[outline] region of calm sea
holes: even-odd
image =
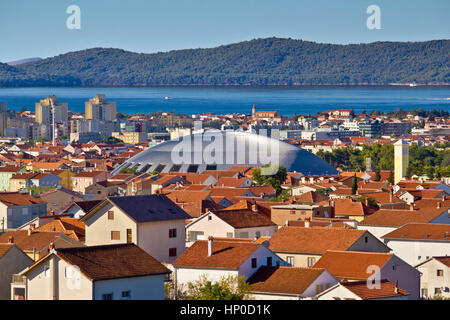
[[[69,109],[73,112],[84,112],[84,102],[98,93],[106,94],[107,99],[116,101],[118,111],[126,113],[146,113],[160,111],[171,111],[188,114],[211,112],[218,114],[237,113],[250,113],[253,103],[258,110],[277,110],[281,115],[304,114],[312,114],[333,108],[345,108],[352,109],[356,112],[376,110],[388,111],[402,109],[407,110],[419,108],[428,109],[440,109],[449,110],[450,104],[450,87],[403,87],[389,86],[383,87],[360,86],[356,87],[159,87],[137,88],[52,88],[48,87],[30,88],[0,88],[0,102],[7,102],[8,109],[19,110],[24,107],[33,112],[36,102],[48,95],[56,95],[58,100],[69,104]]]

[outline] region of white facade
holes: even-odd
[[[421,278],[420,282],[421,292],[421,298],[432,298],[437,295],[440,295],[445,298],[450,298],[450,267],[437,260],[433,258],[428,261],[418,266],[417,265],[417,270],[421,272]]]
[[[227,277],[228,275],[237,276],[244,276],[245,280],[246,280],[257,271],[260,266],[266,265],[268,257],[271,257],[273,265],[287,266],[288,264],[273,252],[263,245],[261,245],[236,269],[229,269],[223,268],[195,266],[189,267],[176,267],[175,265],[174,274],[175,280],[177,287],[186,285],[187,283],[199,280],[202,275],[206,275],[208,279],[214,282],[219,280],[223,277]],[[252,259],[256,257],[256,267],[252,269]]]
[[[385,239],[386,244],[391,248],[396,255],[405,261],[410,265],[415,266],[429,259],[434,256],[444,256],[450,254],[450,241],[417,240],[395,239]]]
[[[216,237],[239,238],[248,238],[252,239],[261,237],[262,236],[272,236],[277,230],[277,226],[265,226],[246,228],[235,228],[227,223],[212,212],[203,215],[190,224],[186,226],[186,231],[187,241],[191,243],[197,240],[206,240],[210,236]]]

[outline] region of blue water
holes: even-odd
[[[116,101],[118,111],[126,113],[146,113],[160,111],[174,111],[178,113],[192,114],[210,112],[218,114],[237,113],[250,113],[253,103],[258,110],[277,110],[280,114],[288,116],[294,114],[312,114],[333,108],[345,108],[352,109],[356,112],[376,110],[389,111],[401,109],[406,110],[421,108],[426,109],[438,109],[449,110],[450,104],[450,87],[398,87],[388,86],[384,87],[361,86],[357,87],[160,87],[138,88],[48,88],[44,87],[34,88],[0,88],[0,102],[7,102],[8,109],[19,110],[24,107],[33,112],[36,102],[48,95],[56,95],[58,101],[68,102],[71,112],[84,112],[84,102],[98,93],[106,94],[107,99]],[[171,99],[165,100],[166,95]]]

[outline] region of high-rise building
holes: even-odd
[[[7,108],[6,103],[0,102],[0,136],[3,136],[3,138],[6,134],[7,122],[8,118],[7,113]]]
[[[405,179],[407,175],[407,170],[409,162],[409,145],[403,139],[399,139],[394,145],[394,168],[395,172],[394,179],[395,185],[400,181]]]
[[[50,125],[52,124],[52,101],[55,111],[55,123],[67,124],[68,120],[68,103],[56,102],[56,96],[47,96],[46,98],[35,104],[35,121],[39,123],[39,124]]]
[[[114,101],[107,101],[105,94],[97,94],[96,97],[90,99],[89,101],[85,102],[85,119],[92,120],[110,121],[114,121],[117,119],[116,102]]]

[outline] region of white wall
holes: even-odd
[[[122,291],[131,291],[131,300],[164,300],[164,285],[165,275],[155,275],[151,276],[125,278],[101,281],[94,281],[94,300],[101,300],[104,293],[113,293],[113,300],[122,300]]]
[[[449,267],[434,259],[433,259],[428,262],[416,268],[423,274],[420,279],[421,295],[422,297],[422,290],[427,288],[428,292],[428,296],[424,296],[424,298],[432,298],[435,294],[435,288],[450,288],[450,269]],[[441,294],[443,297],[450,298],[450,292],[445,292],[445,290],[441,289]],[[437,276],[437,270],[443,270],[443,276]]]
[[[444,256],[450,254],[450,241],[435,241],[427,240],[429,241],[409,240],[393,240],[386,239],[386,243],[393,251],[396,255],[411,265],[414,266],[425,261],[430,258],[434,256]],[[419,256],[421,257],[419,260]]]

